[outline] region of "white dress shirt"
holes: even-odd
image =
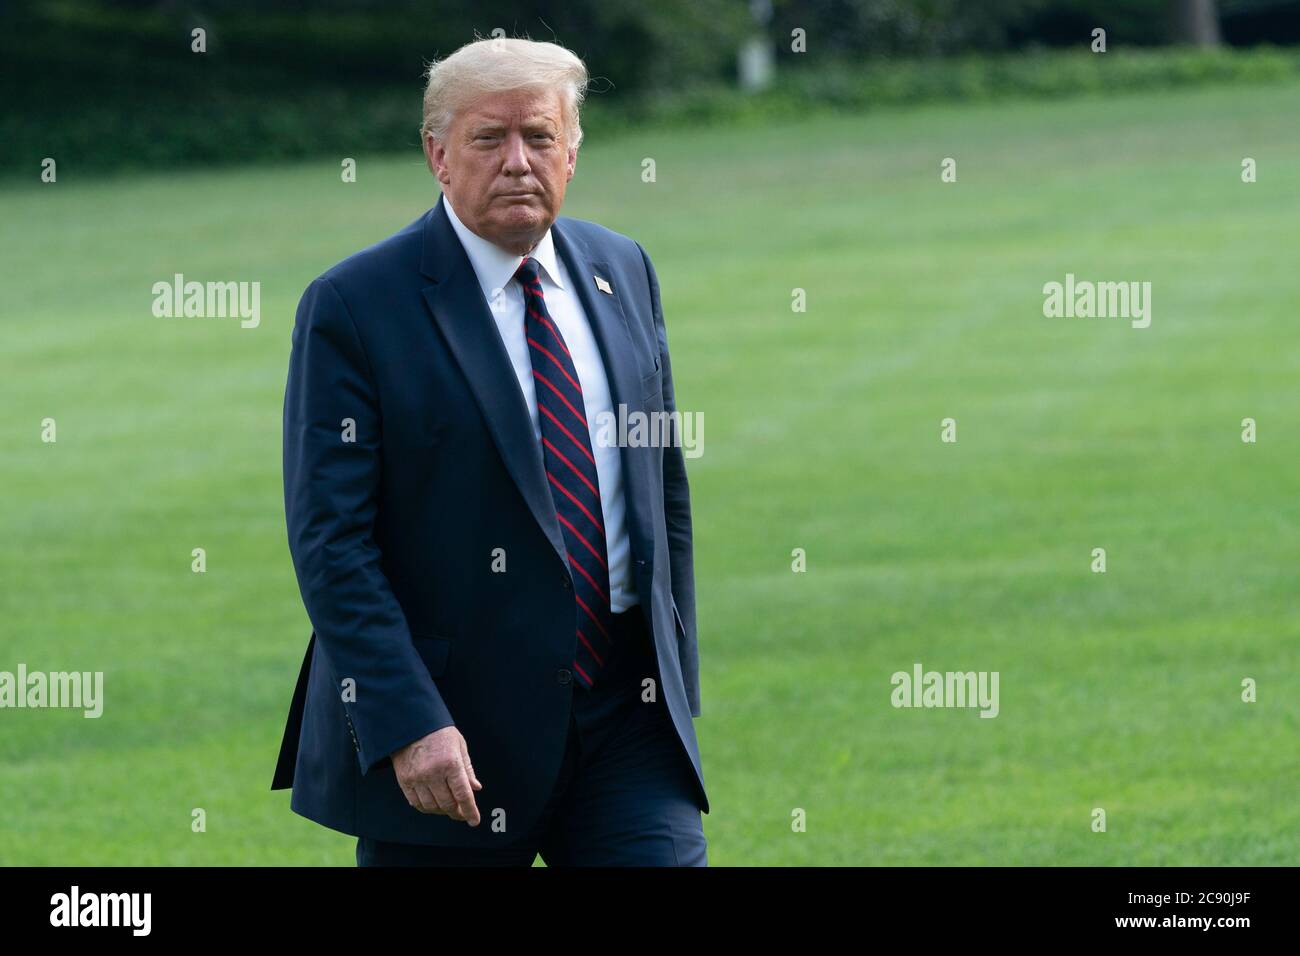
[[[595,435],[603,414],[614,414],[607,375],[598,346],[567,269],[558,258],[549,228],[529,255],[541,265],[540,279],[548,313],[559,329],[573,361],[581,385],[591,444],[598,474],[608,560],[611,609],[617,614],[638,603],[633,575],[620,451],[616,445],[602,447]],[[513,277],[524,257],[511,253],[474,233],[458,219],[445,192],[442,197],[449,219],[468,256],[513,367],[540,449],[541,433],[530,352],[526,341],[524,295],[521,285]]]

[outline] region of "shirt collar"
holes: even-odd
[[[476,234],[459,220],[445,192],[442,200],[451,224],[470,260],[486,301],[491,302],[498,290],[507,288],[524,257],[515,254],[504,249]],[[560,289],[564,288],[550,228],[528,255],[536,260],[549,280]]]

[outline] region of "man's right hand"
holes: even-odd
[[[409,804],[422,813],[442,814],[476,827],[481,819],[473,795],[473,790],[481,790],[482,786],[474,772],[463,736],[454,725],[434,732],[394,752],[391,756],[398,782]]]

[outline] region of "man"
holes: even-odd
[[[289,544],[313,630],[289,716],[272,789],[291,787],[293,811],[358,838],[358,865],[531,865],[539,852],[548,865],[708,865],[700,814],[709,810],[692,718],[700,714],[689,493],[680,439],[616,448],[599,424],[619,412],[676,412],[657,274],[639,243],[595,224],[557,216],[576,165],[586,68],[570,51],[549,43],[495,38],[471,43],[429,69],[422,132],[426,158],[443,191],[434,208],[397,234],[336,264],[310,284],[298,308],[284,407],[284,481]]]

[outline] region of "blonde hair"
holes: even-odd
[[[554,43],[502,37],[478,39],[463,46],[442,60],[433,60],[426,72],[427,82],[424,94],[421,141],[430,136],[443,144],[455,114],[483,94],[520,90],[556,90],[560,92],[568,145],[577,148],[583,138],[578,113],[588,85],[588,72],[581,59],[569,50]]]

